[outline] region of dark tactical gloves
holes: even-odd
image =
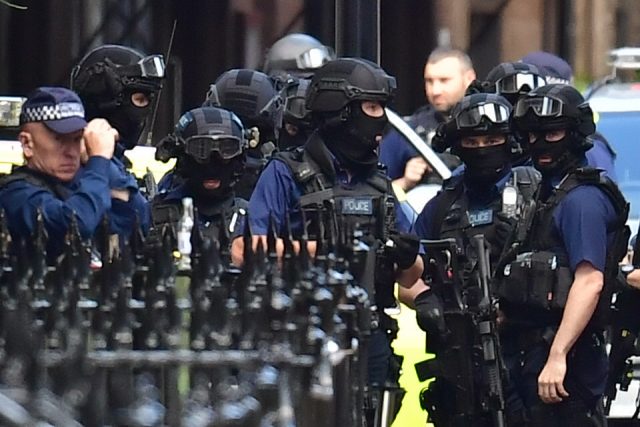
[[[386,247],[386,253],[389,258],[389,260],[397,264],[399,268],[405,270],[410,268],[414,263],[419,252],[420,246],[420,241],[417,236],[407,233],[392,231],[389,237],[390,242],[387,242]]]

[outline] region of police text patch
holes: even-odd
[[[491,224],[493,221],[493,211],[490,209],[483,210],[469,211],[467,212],[469,224],[473,227]]]
[[[373,201],[371,198],[363,197],[347,197],[342,199],[342,209],[341,213],[348,215],[373,215]]]

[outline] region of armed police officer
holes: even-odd
[[[521,62],[506,62],[498,65],[489,71],[483,83],[486,87],[487,91],[501,95],[513,105],[517,102],[519,98],[538,87],[546,84],[546,80],[538,69],[533,65]],[[513,147],[513,151],[512,166],[531,166],[531,161],[528,149],[528,140],[521,144],[517,140]]]
[[[173,134],[162,140],[157,147],[157,157],[165,162],[170,158],[178,158],[175,168],[167,173],[159,183],[160,192],[152,201],[152,217],[155,228],[166,223],[176,227],[182,215],[182,198],[191,197],[198,213],[197,219],[215,239],[221,236],[221,228],[228,231],[232,251],[231,255],[235,264],[240,265],[242,261],[242,239],[238,238],[243,233],[248,201],[235,197],[234,189],[244,170],[247,144],[243,125],[238,117],[230,111],[213,107],[201,107],[189,111],[180,118]]]
[[[574,426],[605,425],[601,402],[607,375],[607,357],[602,335],[603,324],[611,296],[611,281],[617,271],[619,261],[626,252],[628,235],[625,225],[628,206],[615,184],[600,170],[588,168],[585,153],[591,146],[590,136],[596,130],[591,109],[577,90],[568,85],[552,84],[538,88],[519,100],[514,109],[513,124],[516,131],[529,140],[531,156],[535,167],[543,174],[537,198],[537,208],[528,236],[515,259],[501,273],[505,276],[499,287],[500,307],[505,316],[502,333],[503,354],[513,386],[507,399],[512,412],[521,411],[533,426],[569,425]]]
[[[305,145],[296,151],[279,154],[265,169],[250,200],[249,221],[253,235],[263,236],[267,234],[271,215],[280,234],[285,236],[286,216],[291,213],[291,223],[295,236],[300,236],[302,227],[300,210],[307,211],[306,218],[314,218],[312,212],[321,208],[325,200],[334,204],[340,230],[359,225],[370,238],[381,242],[387,234],[394,243],[387,246],[385,258],[392,264],[379,262],[375,274],[375,301],[381,321],[372,333],[368,358],[368,382],[375,387],[383,387],[388,378],[392,356],[389,339],[385,333],[390,327],[383,310],[395,302],[392,294],[394,278],[403,286],[411,286],[422,273],[422,261],[417,255],[418,240],[404,233],[409,227],[408,221],[396,207],[397,203],[392,192],[390,182],[378,165],[376,149],[387,121],[383,106],[392,99],[396,81],[374,63],[359,58],[341,58],[329,62],[317,70],[312,80],[306,102],[317,128]]]
[[[285,81],[292,77],[296,79],[300,78],[305,79],[311,78],[316,70],[329,61],[335,59],[335,53],[332,48],[324,45],[318,40],[309,35],[301,33],[292,33],[284,36],[275,42],[269,49],[266,55],[263,71],[271,77],[281,81]]]
[[[248,139],[247,160],[243,175],[235,192],[242,198],[249,199],[260,174],[268,160],[277,148],[277,139],[282,120],[282,100],[274,85],[274,81],[265,74],[256,70],[246,69],[234,69],[225,72],[216,79],[215,83],[211,85],[203,105],[227,109],[237,115],[248,130],[249,135]]]
[[[144,231],[149,227],[149,205],[140,191],[136,178],[126,170],[132,165],[125,155],[125,151],[132,149],[140,142],[145,143],[143,133],[148,124],[155,97],[160,89],[165,70],[164,62],[161,55],[146,56],[133,48],[117,45],[103,45],[88,52],[73,69],[71,75],[71,88],[76,90],[83,101],[89,119],[98,117],[105,118],[119,133],[121,138],[116,146],[109,172],[109,177],[114,209],[123,214],[118,216],[127,221],[119,226],[130,233],[134,223],[141,225]]]
[[[106,212],[111,208],[111,202],[108,175],[110,160],[119,133],[103,119],[95,119],[87,124],[82,103],[76,94],[68,89],[56,87],[40,87],[30,94],[21,111],[19,140],[22,146],[25,164],[0,180],[0,202],[7,215],[10,231],[15,239],[30,239],[37,225],[36,218],[39,212],[48,235],[47,256],[49,262],[53,262],[62,249],[65,234],[75,215],[81,236],[85,239],[91,238]],[[84,149],[89,159],[81,169],[81,155]]]
[[[452,238],[461,252],[460,272],[452,272],[463,275],[464,283],[460,284],[463,289],[473,287],[471,275],[478,264],[478,254],[472,242],[474,235],[482,234],[489,245],[491,269],[496,265],[515,227],[516,217],[527,201],[531,202],[540,176],[530,167],[511,168],[511,152],[514,144],[509,125],[512,106],[505,98],[495,94],[477,93],[465,97],[454,107],[450,119],[440,126],[434,138],[440,139],[439,144],[450,147],[452,153],[460,157],[465,167],[464,172],[445,181],[442,191],[427,204],[414,225],[416,234],[423,239],[434,240]],[[428,278],[430,288],[420,281],[408,290],[400,289],[401,300],[415,306],[419,326],[427,332],[427,349],[435,354],[440,368],[434,371],[436,379],[430,386],[423,403],[428,409],[431,419],[437,426],[458,425],[491,426],[495,416],[502,417],[500,407],[491,408],[485,404],[493,399],[499,401],[503,396],[490,396],[482,392],[472,393],[472,389],[483,390],[491,379],[483,378],[479,368],[474,372],[463,372],[462,366],[468,366],[467,359],[475,366],[482,366],[482,361],[477,360],[476,346],[480,337],[468,333],[476,326],[471,316],[465,317],[464,309],[447,300],[444,295],[452,290],[444,288],[445,283],[436,283],[436,274]],[[468,382],[468,387],[456,382],[463,375],[470,376],[461,380]],[[425,250],[429,257],[431,249],[427,246]]]

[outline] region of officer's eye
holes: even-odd
[[[530,132],[531,133],[528,133],[529,142],[531,143],[535,143],[536,139],[538,138],[538,134]]]
[[[545,140],[549,142],[557,142],[564,138],[566,134],[566,130],[552,130],[554,131],[550,131],[546,132],[545,136]]]

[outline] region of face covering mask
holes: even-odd
[[[379,117],[372,117],[365,114],[358,104],[352,106],[347,122],[342,124],[337,128],[331,131],[327,140],[327,144],[333,153],[344,166],[355,171],[362,169],[370,168],[378,163],[378,156],[376,150],[378,146],[377,136],[381,136],[387,123],[387,119],[386,114]]]
[[[503,144],[488,147],[474,148],[461,148],[459,154],[466,167],[464,176],[468,176],[474,182],[481,184],[491,184],[497,182],[508,166],[510,161],[510,151],[507,141]]]
[[[192,161],[186,161],[183,174],[185,176],[188,186],[195,199],[201,200],[206,203],[215,203],[225,199],[230,196],[242,170],[244,164],[241,158],[234,158],[227,162],[221,161],[217,161],[211,162],[205,165]]]
[[[536,169],[544,175],[558,175],[566,173],[570,167],[578,161],[570,149],[571,141],[571,137],[567,136],[560,140],[555,142],[548,142],[542,136],[537,138],[534,142],[529,144],[530,151],[532,160]]]

